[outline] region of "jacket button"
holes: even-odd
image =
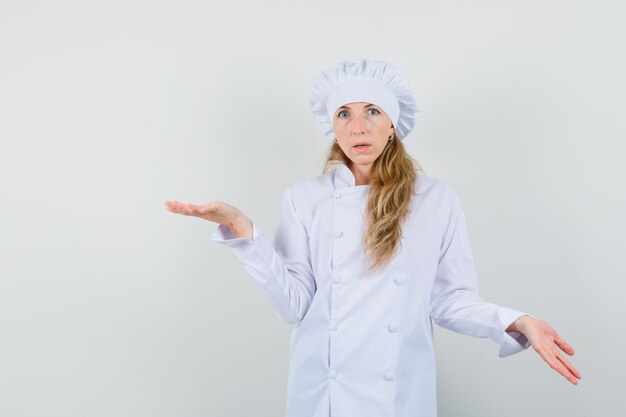
[[[388,372],[384,374],[384,379],[387,381],[392,381],[394,379],[394,375],[392,373]]]
[[[395,333],[398,329],[398,326],[395,324],[391,324],[388,326],[388,330],[393,333],[394,331]]]
[[[339,238],[343,236],[343,232],[342,231],[338,231],[334,233],[334,237],[336,238]]]
[[[342,281],[342,277],[339,275],[338,275],[333,278],[333,282],[336,284],[340,284]]]
[[[333,194],[335,199],[340,199],[342,196],[340,192],[336,191],[335,190],[334,194]]]
[[[394,281],[396,285],[401,285],[405,283],[405,279],[402,277],[396,277]]]
[[[332,320],[330,323],[330,326],[329,326],[331,330],[336,330],[338,327],[338,323],[336,321]]]
[[[329,372],[329,376],[331,379],[335,379],[338,375],[337,371],[333,369],[330,369]]]

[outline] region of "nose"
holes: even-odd
[[[352,133],[355,134],[359,134],[364,132],[365,126],[365,121],[364,121],[362,116],[361,115],[357,115],[353,118],[352,129]]]

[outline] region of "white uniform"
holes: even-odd
[[[348,167],[342,164],[334,171],[293,184],[283,194],[273,243],[253,224],[253,239],[236,237],[228,226],[218,225],[212,237],[214,241],[230,246],[279,316],[289,323],[296,323],[291,338],[286,411],[286,417],[436,417],[436,390],[432,319],[439,325],[470,336],[490,338],[500,346],[499,357],[511,355],[529,347],[529,342],[522,333],[504,331],[512,322],[525,313],[482,301],[478,294],[475,267],[466,230],[465,218],[457,192],[441,180],[424,175],[418,175],[416,188],[418,192],[411,215],[403,229],[402,248],[392,262],[370,277],[365,277],[363,247],[364,215],[369,185],[355,186],[355,179]]]

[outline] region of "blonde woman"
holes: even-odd
[[[402,141],[413,129],[418,111],[408,80],[401,71],[387,62],[364,59],[357,62],[343,61],[324,70],[315,80],[310,105],[324,136],[332,141],[323,174],[293,184],[283,194],[273,242],[238,208],[217,200],[202,206],[171,201],[165,203],[170,212],[203,218],[218,223],[212,240],[231,247],[279,317],[295,325],[292,332],[286,406],[286,417],[436,417],[436,387],[432,322],[468,336],[489,338],[499,345],[499,357],[509,356],[532,346],[542,359],[574,385],[582,376],[559,351],[573,356],[574,351],[546,322],[511,308],[485,302],[478,295],[476,273],[459,194],[442,180],[427,176],[405,150]]]

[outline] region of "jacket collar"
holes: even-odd
[[[352,188],[356,190],[366,190],[369,186],[368,184],[362,185],[355,185],[355,178],[350,169],[344,164],[338,164],[336,169],[333,170],[333,182],[335,189]]]

